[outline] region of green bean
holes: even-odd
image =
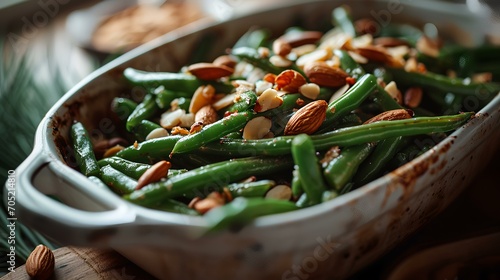
[[[75,122],[71,127],[71,139],[72,139],[75,158],[80,171],[86,176],[97,176],[99,173],[99,167],[95,155],[93,151],[93,147],[89,137],[88,133],[84,127],[80,122]]]
[[[354,185],[355,184],[351,182],[347,184],[346,184],[339,193],[339,195],[341,195],[345,194],[349,192],[353,189]]]
[[[343,32],[352,37],[356,37],[357,33],[353,22],[350,14],[349,7],[345,6],[339,6],[332,11],[332,20],[334,25],[340,27]]]
[[[231,139],[242,139],[242,133],[239,131],[236,131],[232,132],[224,136],[224,138]]]
[[[141,123],[142,120],[145,120],[153,116],[157,113],[159,109],[156,104],[154,96],[148,93],[144,98],[142,102],[138,105],[128,118],[126,124],[126,128],[129,132],[133,132],[134,128]]]
[[[231,193],[233,197],[264,197],[264,196],[268,190],[275,186],[275,181],[271,180],[260,180],[258,181],[251,182],[237,183],[229,184],[227,187]]]
[[[399,137],[389,138],[380,141],[375,148],[366,161],[363,162],[356,173],[355,184],[359,186],[367,183],[371,181],[376,178],[376,177],[384,167],[395,155],[399,150],[408,144],[408,137],[397,136]]]
[[[291,184],[292,194],[294,198],[296,198],[300,196],[303,192],[302,184],[300,178],[300,177],[297,166],[296,165],[292,173],[292,175],[293,175]]]
[[[375,77],[371,74],[367,74],[362,77],[344,94],[339,98],[329,104],[328,107],[325,120],[319,130],[320,133],[326,131],[337,119],[342,117],[349,113],[353,110],[357,108],[368,96],[371,93],[376,89],[378,85]]]
[[[209,229],[208,229],[207,233],[214,232],[229,228],[232,229],[237,229],[249,223],[258,217],[268,215],[292,211],[299,209],[291,202],[282,200],[258,198],[248,198],[238,197],[231,202],[223,206],[214,209],[210,211],[204,216],[208,224]]]
[[[124,159],[117,156],[112,157],[104,158],[98,161],[98,165],[101,167],[108,165],[130,177],[137,180],[141,177],[143,173],[151,167],[151,165],[142,163],[135,162]]]
[[[347,51],[343,50],[335,50],[334,53],[339,59],[340,61],[340,65],[343,70],[352,77],[356,79],[356,80],[365,75],[365,70],[349,55]]]
[[[401,109],[404,108],[395,101],[389,94],[385,89],[378,85],[377,84],[377,88],[370,97],[375,104],[379,105],[382,110],[385,111],[393,110],[397,109]]]
[[[101,168],[101,171],[99,177],[104,183],[116,193],[120,195],[128,194],[133,192],[137,185],[137,181],[127,176],[109,165],[106,165]]]
[[[142,86],[148,88],[155,88],[162,85],[168,90],[177,91],[188,93],[194,93],[199,86],[210,84],[216,88],[216,92],[224,93],[228,93],[233,89],[232,85],[219,82],[205,81],[201,80],[190,74],[184,73],[156,72],[149,72],[138,70],[131,68],[124,69],[124,75],[127,80],[134,85]]]
[[[321,173],[317,158],[315,149],[312,141],[307,134],[299,134],[292,141],[291,150],[295,165],[297,165],[302,188],[307,195],[312,204],[317,204],[321,202],[321,198],[323,193],[326,189],[325,185],[322,179]]]
[[[117,97],[115,98],[114,98],[111,104],[111,110],[117,115],[119,119],[123,121],[126,120],[135,109],[137,107],[137,103],[131,100],[126,98]]]
[[[160,86],[160,87],[156,89],[154,93],[156,97],[155,96],[155,101],[158,107],[159,108],[163,110],[169,109],[171,105],[171,103],[174,99],[183,97],[184,98],[188,98],[192,97],[193,93],[188,93],[177,91],[168,90],[166,89],[162,86]]]
[[[270,61],[266,59],[261,57],[257,50],[252,48],[246,47],[240,47],[232,49],[231,54],[235,56],[241,60],[245,61],[267,72],[273,73],[277,75],[281,73],[285,68],[274,66]]]
[[[314,205],[309,199],[307,193],[303,192],[305,193],[302,193],[296,202],[295,205],[300,208],[304,208],[309,207]]]
[[[116,156],[132,161],[136,162],[147,163],[151,163],[156,161],[159,159],[163,159],[168,158],[175,144],[183,136],[177,135],[172,135],[166,137],[158,138],[147,140],[138,144],[137,143],[137,147],[134,145],[127,147],[116,154]]]
[[[253,114],[249,112],[242,112],[230,115],[209,125],[205,126],[198,132],[184,137],[179,140],[175,145],[172,151],[172,154],[179,153],[185,153],[197,149],[203,145],[212,141],[219,139],[224,136],[232,132],[237,131],[243,128],[250,119],[252,118]]]
[[[154,130],[162,127],[158,124],[154,122],[147,120],[142,120],[140,123],[133,127],[132,132],[136,135],[137,139],[142,141],[146,139],[149,134],[150,133]]]
[[[270,31],[266,29],[255,29],[251,28],[253,29],[248,30],[245,34],[238,39],[238,41],[234,44],[233,48],[247,47],[255,49],[257,49],[265,44],[266,40],[268,39],[270,35]]]
[[[242,158],[210,164],[184,173],[170,178],[165,181],[150,184],[139,190],[134,191],[129,195],[124,197],[126,200],[143,206],[154,205],[166,198],[175,198],[191,192],[198,192],[205,187],[220,187],[236,181],[242,180],[251,176],[256,176],[269,174],[279,172],[291,167],[292,161],[286,158]]]
[[[466,123],[474,114],[469,112],[456,115],[433,117],[420,117],[402,120],[382,121],[351,127],[342,128],[322,134],[310,136],[317,151],[325,150],[335,145],[342,146],[351,146],[371,142],[378,141],[388,138],[400,136],[408,136],[438,132],[445,132],[453,130]],[[263,155],[285,155],[291,153],[291,142],[295,136],[281,136],[276,137],[271,140],[267,139],[251,140],[225,139],[202,146],[200,151],[210,154],[224,154],[228,156]]]
[[[158,204],[150,208],[157,210],[165,211],[167,212],[183,214],[193,216],[199,216],[199,213],[195,210],[191,208],[190,208],[185,204],[181,202],[171,199],[165,199]]]
[[[388,69],[393,75],[394,79],[398,81],[398,85],[417,86],[429,89],[469,96],[476,96],[482,101],[488,102],[490,100],[500,91],[500,84],[494,83],[470,83],[465,80],[457,78],[449,78],[446,76],[429,72],[424,73],[408,72],[402,69],[388,68]]]
[[[372,142],[364,144],[348,147],[342,149],[340,155],[329,162],[324,169],[323,174],[330,187],[338,192],[341,191],[344,186],[352,180],[359,167],[370,154],[375,146]]]
[[[240,94],[240,99],[235,103],[229,107],[226,111],[231,113],[248,111],[248,110],[252,109],[255,105],[257,100],[257,96],[255,92],[250,90],[244,92]]]

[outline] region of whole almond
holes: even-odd
[[[394,110],[386,111],[375,116],[364,122],[364,124],[367,124],[379,121],[388,121],[406,119],[412,118],[414,115],[413,111],[408,109],[396,109]]]
[[[227,55],[224,55],[217,57],[213,62],[214,65],[219,66],[224,66],[234,69],[237,63],[231,56]]]
[[[332,87],[338,87],[342,86],[346,83],[346,79],[349,75],[341,69],[337,67],[333,67],[329,66],[326,62],[318,61],[307,63],[304,67],[304,71],[306,75],[312,83],[318,84],[319,86]]]
[[[393,37],[378,37],[373,40],[373,44],[376,46],[385,47],[407,46],[409,46],[409,43],[405,40]]]
[[[235,70],[225,65],[216,65],[212,63],[197,63],[189,66],[187,69],[189,72],[198,78],[204,80],[216,80],[225,77],[230,76]]]
[[[282,90],[287,92],[292,93],[298,92],[299,88],[303,85],[307,83],[306,79],[298,72],[294,70],[289,69],[282,72],[276,77],[275,82],[276,86],[278,90]]]
[[[167,161],[163,160],[158,162],[152,166],[142,174],[137,183],[136,190],[140,189],[145,186],[151,183],[159,181],[163,177],[167,176],[169,170],[171,166],[171,163]]]
[[[282,39],[279,39],[279,38],[274,41],[273,42],[272,48],[274,53],[280,56],[285,56],[291,53],[292,47],[286,42]]]
[[[201,122],[203,125],[207,125],[213,123],[217,121],[217,113],[215,109],[210,105],[206,105],[198,110],[195,115],[195,123]]]
[[[293,48],[308,44],[313,44],[320,40],[322,38],[323,34],[322,32],[316,31],[300,31],[295,32],[290,32],[280,37],[279,39],[282,40],[288,44]]]
[[[40,244],[33,250],[27,259],[25,266],[27,274],[34,279],[41,279],[39,280],[49,279],[52,275],[54,271],[55,259],[53,252],[49,248],[45,246]]]
[[[325,119],[326,115],[326,111],[328,107],[328,103],[323,100],[318,100],[308,104],[300,109],[291,117],[286,126],[284,132],[285,135],[295,135],[303,133],[310,134],[314,133],[321,125]]]
[[[391,57],[386,51],[383,47],[375,46],[366,46],[364,47],[360,47],[356,49],[356,52],[362,56],[372,61],[384,63],[388,63],[392,61]]]

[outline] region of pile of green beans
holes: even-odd
[[[148,208],[187,215],[204,215],[209,225],[208,232],[240,228],[260,216],[292,211],[322,203],[366,184],[420,155],[468,121],[499,92],[500,46],[466,48],[447,43],[433,56],[420,50],[417,42],[426,36],[414,27],[403,25],[384,26],[378,35],[359,29],[345,5],[332,11],[332,29],[316,40],[309,38],[302,44],[313,45],[315,51],[325,47],[330,37],[342,33],[354,40],[359,37],[375,38],[367,44],[391,59],[385,60],[361,56],[354,44],[349,43],[332,50],[329,58],[320,58],[329,67],[340,69],[348,78],[344,79],[348,89],[339,93],[340,87],[320,86],[316,96],[301,92],[302,87],[278,93],[279,104],[263,110],[260,104],[264,89],[279,90],[275,83],[286,70],[293,70],[304,78],[306,84],[312,80],[303,65],[297,64],[301,56],[293,52],[301,43],[289,41],[291,52],[278,55],[274,43],[285,38],[262,28],[251,27],[228,51],[227,55],[234,63],[230,74],[205,81],[184,68],[179,73],[149,72],[128,68],[122,73],[132,87],[144,88],[145,97],[137,103],[123,95],[112,100],[111,109],[128,133],[124,135],[108,135],[122,138],[130,145],[125,147],[108,147],[103,156],[94,150],[97,145],[80,122],[75,121],[71,129],[73,149],[80,171],[100,187],[106,186],[127,201]],[[318,100],[327,100],[328,106],[315,131],[286,134],[285,127],[301,108]],[[198,118],[195,108],[200,90],[215,89],[215,94],[205,103],[217,113],[212,123],[192,122],[173,128],[163,122],[164,117],[179,109],[185,117]],[[404,64],[398,65],[388,50],[389,46],[373,46],[380,36],[391,36],[392,41],[408,47],[409,51],[398,58]],[[271,121],[271,127],[256,138],[244,136],[251,123],[265,119]],[[422,93],[416,104],[400,100],[393,95],[401,92],[404,100],[414,91]],[[289,38],[304,35],[306,31],[298,27],[286,31]],[[396,112],[410,115],[394,119],[380,117]],[[457,61],[465,57],[474,60],[467,68]],[[227,97],[229,102],[215,109],[215,103]],[[275,62],[276,55],[288,62],[288,66]],[[396,83],[397,91],[387,86],[391,81]],[[475,108],[470,108],[470,99],[477,101]],[[410,69],[409,60],[414,60],[416,68]]]

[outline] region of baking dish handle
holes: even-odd
[[[14,190],[15,207],[15,217],[28,226],[43,233],[64,245],[68,244],[75,245],[108,245],[124,243],[120,238],[124,230],[136,221],[136,215],[131,207],[108,189],[99,188],[83,175],[76,171],[71,169],[42,152],[33,152],[15,171],[15,183],[6,185],[6,192]],[[9,198],[8,192],[5,198]]]

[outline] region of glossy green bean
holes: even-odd
[[[73,144],[74,154],[78,168],[86,176],[97,176],[99,173],[99,167],[95,155],[93,151],[93,147],[92,143],[89,138],[88,132],[80,122],[75,122],[71,127],[71,137]]]
[[[166,137],[151,139],[137,144],[137,147],[134,145],[127,147],[116,154],[117,157],[123,158],[131,161],[145,163],[152,163],[160,159],[168,158],[175,144],[183,136],[177,135],[172,135]]]
[[[162,127],[158,124],[154,122],[147,120],[143,120],[135,126],[133,127],[132,131],[140,141],[144,141],[150,133],[154,130]]]
[[[199,216],[199,213],[195,210],[191,208],[190,208],[185,204],[181,202],[171,199],[164,199],[158,204],[150,208],[157,210],[163,211],[188,215],[193,216]]]
[[[233,89],[232,85],[219,82],[207,81],[201,80],[190,74],[184,73],[156,72],[148,72],[130,68],[124,69],[124,76],[131,84],[148,88],[156,88],[162,84],[167,90],[178,91],[188,93],[194,93],[199,86],[210,84],[216,88],[216,92],[228,93]]]
[[[95,176],[89,176],[88,179],[94,183],[97,187],[105,189],[109,189],[108,187],[102,180]]]
[[[256,176],[269,174],[279,172],[290,168],[293,164],[291,159],[285,158],[242,158],[210,164],[184,173],[170,178],[165,181],[150,184],[139,190],[134,191],[129,195],[124,197],[126,200],[143,206],[154,205],[164,199],[179,197],[192,192],[203,192],[203,188],[219,188],[233,182],[245,179],[251,176]]]
[[[135,127],[141,123],[141,121],[145,120],[153,116],[158,113],[159,109],[156,104],[154,96],[151,94],[147,94],[144,98],[142,102],[138,104],[138,105],[130,115],[127,119],[126,128],[129,132],[133,132]]]
[[[408,136],[438,132],[445,132],[453,130],[466,123],[474,114],[469,112],[456,115],[433,117],[420,117],[402,120],[386,121],[382,121],[351,127],[342,128],[322,134],[310,136],[317,151],[325,150],[335,145],[342,146],[352,146],[370,142],[379,141],[388,138],[400,136]],[[251,140],[225,139],[202,146],[199,151],[211,154],[224,154],[228,156],[271,155],[285,155],[291,153],[291,142],[295,136],[280,136],[271,140],[267,139]]]
[[[244,92],[240,94],[240,97],[238,101],[229,107],[226,111],[229,112],[233,113],[238,112],[243,112],[247,111],[251,109],[255,106],[257,100],[257,96],[255,92],[250,90]]]
[[[217,140],[226,135],[232,132],[237,131],[243,128],[249,120],[253,117],[253,113],[246,111],[248,112],[235,113],[213,123],[203,127],[198,133],[191,134],[179,139],[173,148],[172,154],[181,153],[185,153],[197,149],[203,145],[210,142]]]
[[[229,184],[227,187],[231,193],[232,197],[264,197],[267,191],[277,184],[272,180],[260,180],[258,181],[251,182],[237,183]]]
[[[114,98],[111,104],[111,110],[117,115],[119,119],[123,121],[127,119],[130,116],[137,106],[137,103],[132,100],[131,100],[127,98],[118,97]]]
[[[223,206],[214,209],[208,212],[205,216],[209,228],[207,233],[219,231],[223,229],[231,229],[236,230],[253,221],[255,218],[267,215],[275,214],[292,211],[299,209],[292,202],[281,200],[258,198],[248,198],[238,197],[231,202]]]
[[[261,57],[257,50],[249,47],[240,47],[232,49],[231,54],[235,56],[239,59],[247,62],[267,72],[272,73],[277,75],[281,73],[285,68],[275,66],[267,59]]]
[[[335,50],[334,53],[339,59],[340,61],[340,67],[348,74],[352,77],[356,79],[358,79],[364,75],[365,75],[365,70],[349,55],[347,51],[343,50]]]
[[[115,157],[110,157],[104,158],[98,161],[98,164],[101,168],[107,165],[109,165],[115,169],[132,178],[138,180],[145,171],[151,167],[151,165],[142,163],[135,162],[124,159],[117,156],[113,156]]]
[[[300,178],[300,177],[297,166],[296,165],[292,173],[293,177],[292,178],[291,184],[292,194],[294,198],[298,198],[303,192],[302,184]]]
[[[307,134],[300,134],[293,138],[291,145],[291,150],[295,165],[297,166],[302,188],[307,195],[312,204],[317,204],[321,202],[322,195],[326,188],[322,178],[320,169],[316,155],[316,151],[312,141]]]
[[[373,143],[366,143],[364,144],[343,148],[342,148],[339,156],[331,160],[325,167],[323,171],[323,175],[330,187],[338,192],[341,191],[344,186],[352,180],[359,167],[370,154],[375,146]]]
[[[134,191],[137,185],[137,181],[131,178],[119,171],[109,165],[106,165],[101,168],[101,171],[99,177],[106,185],[116,193],[120,195],[123,195],[131,193]]]
[[[154,91],[155,97],[155,101],[159,109],[166,110],[171,107],[171,103],[174,99],[183,97],[184,98],[190,98],[192,97],[194,92],[190,93],[184,93],[186,92],[167,90],[162,86],[158,88]]]
[[[257,49],[262,46],[264,46],[267,40],[269,39],[270,35],[270,31],[266,29],[258,28],[259,29],[252,28],[251,29],[247,31],[244,35],[239,38],[237,42],[233,45],[233,50],[234,48],[247,47]]]
[[[347,6],[339,6],[332,11],[332,20],[334,25],[340,27],[343,32],[352,37],[356,37],[357,33],[354,24]]]

